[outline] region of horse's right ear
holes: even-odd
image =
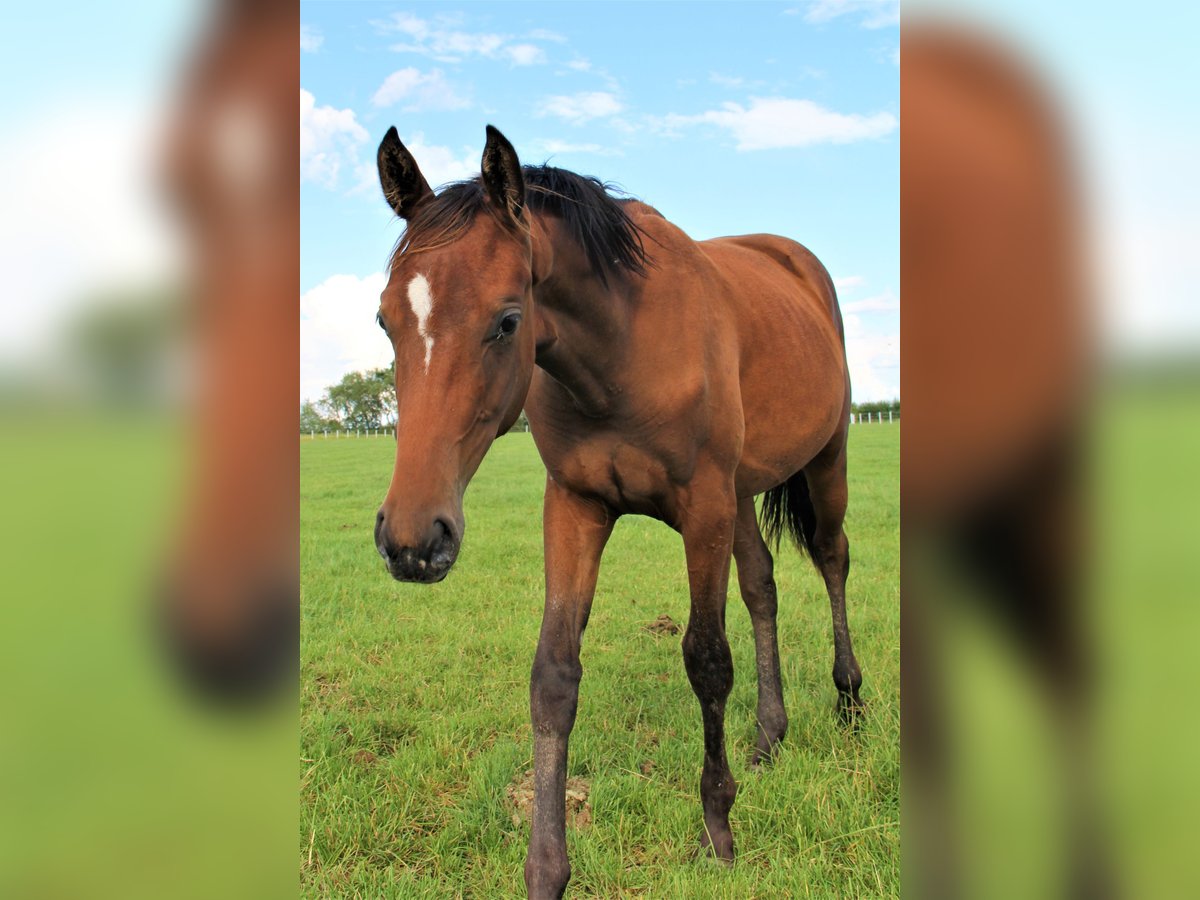
[[[433,193],[421,172],[413,156],[401,142],[396,128],[392,126],[387,131],[378,149],[377,158],[380,181],[386,200],[399,217],[409,219],[420,202]]]

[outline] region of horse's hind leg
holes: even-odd
[[[777,595],[773,572],[773,559],[761,535],[752,498],[739,501],[733,548],[741,594],[750,616],[754,634],[758,688],[757,723],[757,742],[751,765],[769,762],[787,730],[788,720],[783,701],[776,625]]]
[[[680,530],[683,537],[691,597],[690,618],[681,644],[686,672],[701,708],[704,738],[704,761],[700,788],[705,828],[701,838],[701,850],[721,860],[732,861],[735,850],[728,817],[738,789],[727,762],[724,733],[725,705],[733,683],[732,657],[725,633],[725,609],[736,520],[736,505],[732,483],[722,485],[720,473],[704,479],[697,475],[690,486]]]
[[[832,677],[839,694],[838,709],[845,722],[852,721],[861,704],[859,692],[863,677],[853,651],[846,615],[845,586],[850,561],[848,540],[843,529],[847,499],[846,464],[845,439],[827,448],[804,469],[816,524],[810,547],[815,564],[825,580],[831,607],[835,655]]]

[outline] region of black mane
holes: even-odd
[[[642,239],[643,232],[624,210],[629,199],[612,196],[613,187],[597,179],[547,165],[522,167],[526,190],[526,205],[533,212],[555,216],[563,222],[568,232],[584,251],[596,275],[604,283],[618,270],[644,275],[649,262]],[[432,249],[446,245],[462,235],[479,212],[486,209],[505,227],[512,228],[514,224],[490,205],[480,175],[472,179],[450,184],[418,207],[393,251],[393,261],[402,253]]]

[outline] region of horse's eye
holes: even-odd
[[[387,330],[386,325],[382,317],[381,312],[377,312],[376,321],[380,328],[386,332]]]
[[[510,311],[503,316],[499,322],[496,334],[494,335],[494,339],[498,341],[504,340],[512,336],[516,332],[521,320],[521,313],[517,311]]]

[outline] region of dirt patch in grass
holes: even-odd
[[[566,826],[578,829],[583,829],[589,826],[592,820],[591,808],[588,800],[590,793],[590,785],[585,779],[578,777],[568,777],[565,794],[566,804]],[[530,821],[533,809],[534,787],[534,771],[530,769],[506,787],[507,798],[514,809],[512,816],[513,824],[518,827],[522,821]]]
[[[379,759],[372,751],[363,749],[354,753],[352,758],[355,763],[361,766],[368,767],[375,764]]]
[[[654,634],[668,634],[673,635],[678,634],[682,630],[681,626],[677,623],[668,615],[662,614],[657,617],[654,621],[642,627],[642,630]]]

